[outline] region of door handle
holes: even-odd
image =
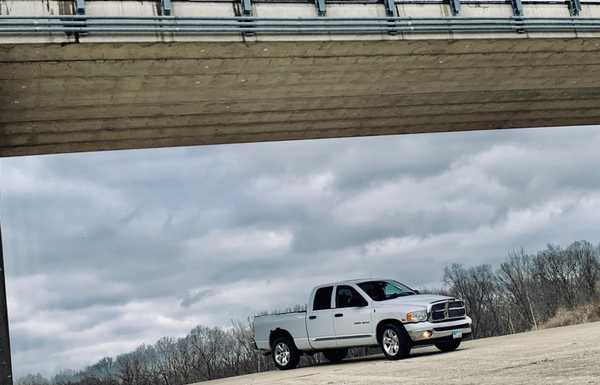
[[[310,318],[308,319],[313,320],[317,318],[317,316],[313,315],[312,315],[308,317]]]
[[[341,317],[343,317],[343,313],[336,313],[334,316],[338,318]]]

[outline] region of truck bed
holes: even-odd
[[[275,314],[256,316],[254,320],[255,336],[255,341],[258,349],[266,351],[271,351],[269,338],[271,332],[277,329],[282,329],[288,331],[292,336],[298,345],[308,344],[308,339],[306,325],[306,311],[295,311]]]

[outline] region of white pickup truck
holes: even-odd
[[[321,351],[329,361],[336,362],[344,359],[350,347],[371,346],[380,346],[387,359],[396,360],[407,356],[413,347],[421,345],[434,345],[442,351],[453,351],[460,345],[461,340],[471,334],[471,319],[466,315],[463,301],[452,297],[422,294],[395,280],[383,279],[364,279],[331,283],[315,287],[311,292],[306,311],[260,316],[254,318],[255,346],[266,354],[271,353],[275,364],[280,369],[291,369],[296,367],[302,354],[313,354]]]

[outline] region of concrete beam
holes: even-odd
[[[468,34],[455,32],[435,34],[287,35],[228,35],[222,36],[173,34],[111,35],[91,33],[77,36],[61,34],[0,35],[0,156],[9,156],[135,148],[450,131],[572,125],[600,124],[600,33],[567,31],[559,33],[494,33]],[[86,16],[156,16],[161,12],[155,1],[86,1]],[[0,0],[1,14],[62,14],[69,9],[63,1],[45,1],[43,8],[31,0]],[[171,8],[175,16],[235,16],[232,4],[174,1]],[[254,13],[259,17],[291,16],[316,17],[314,4],[290,4],[254,3]],[[327,17],[386,16],[383,4],[328,4]],[[447,4],[397,4],[399,16],[447,16],[450,11]],[[472,17],[511,17],[511,4],[482,4],[479,8],[463,2],[461,12]],[[563,12],[556,4],[536,5],[524,3],[525,11],[546,16]],[[585,5],[581,12],[594,16],[600,9]]]

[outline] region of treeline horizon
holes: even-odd
[[[518,333],[546,327],[600,320],[600,245],[594,247],[589,241],[577,241],[565,248],[551,245],[532,255],[520,250],[511,251],[504,262],[495,267],[487,264],[466,267],[461,264],[451,264],[444,269],[444,288],[426,291],[460,297],[465,301],[468,314],[473,320],[473,338],[479,338]],[[214,379],[272,370],[274,369],[270,356],[264,356],[254,349],[252,318],[245,321],[234,321],[230,327],[208,327],[200,325],[181,338],[163,337],[153,344],[143,344],[133,351],[116,356],[103,358],[93,365],[80,370],[64,370],[49,379],[39,374],[29,374],[17,380],[16,385],[183,385]],[[303,357],[302,365],[311,365],[323,360],[321,354]],[[361,356],[373,351],[371,349],[352,349],[351,356]],[[299,309],[304,305],[297,305],[292,309]]]

